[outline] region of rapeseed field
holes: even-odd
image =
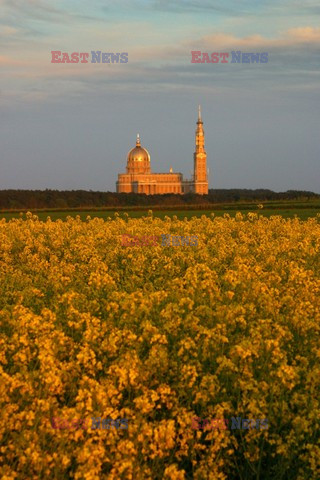
[[[320,480],[320,216],[304,221],[250,213],[216,218],[212,216],[180,220],[175,217],[156,218],[150,213],[142,218],[87,219],[69,218],[65,221],[42,221],[30,213],[23,219],[1,220],[0,228],[0,478],[4,480],[56,479],[209,480]],[[121,246],[121,235],[159,236],[163,234],[198,237],[197,246]],[[194,417],[205,419],[268,419],[268,429],[192,428]],[[127,419],[128,428],[54,428],[51,418],[68,419]]]

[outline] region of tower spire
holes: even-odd
[[[136,146],[140,146],[140,136],[138,132],[136,142]]]
[[[198,124],[203,123],[201,116],[201,105],[199,105],[198,108],[198,120],[197,122]]]
[[[208,194],[208,181],[206,161],[205,143],[205,139],[203,126],[203,122],[201,116],[201,107],[199,104],[198,111],[198,119],[197,123],[195,143],[194,164],[194,192],[200,194]]]

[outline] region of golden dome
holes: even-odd
[[[129,151],[127,159],[129,163],[136,162],[142,162],[146,161],[150,164],[150,155],[148,151],[144,148],[141,147],[139,133],[137,136],[136,147],[135,147]]]

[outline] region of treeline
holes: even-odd
[[[129,194],[109,192],[99,192],[79,190],[66,191],[50,190],[0,190],[0,209],[4,210],[29,209],[61,209],[76,208],[150,206],[171,206],[206,205],[216,203],[249,202],[257,202],[277,200],[307,200],[320,198],[320,195],[312,192],[291,190],[284,192],[274,192],[270,190],[262,189],[253,190],[245,189],[218,189],[216,190],[210,190],[208,195],[187,194],[183,195],[169,194],[161,195]]]

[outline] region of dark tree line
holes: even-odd
[[[166,207],[171,206],[206,205],[214,203],[249,202],[253,201],[257,202],[275,200],[307,200],[320,198],[320,195],[312,192],[291,190],[284,192],[274,192],[270,190],[262,189],[255,190],[243,189],[218,189],[216,190],[210,190],[208,195],[187,194],[183,195],[169,194],[161,195],[129,194],[109,192],[99,192],[79,190],[66,191],[50,190],[0,190],[0,209],[55,209],[107,207],[162,206]]]

